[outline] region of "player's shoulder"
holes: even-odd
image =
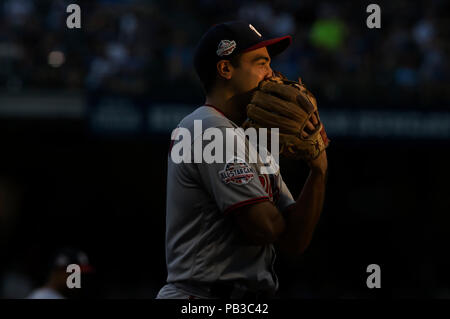
[[[201,123],[201,130],[203,131],[208,128],[215,128],[213,127],[221,128],[225,128],[229,127],[232,128],[237,127],[221,113],[213,107],[205,106],[200,106],[181,120],[178,127],[182,127],[186,128],[191,131],[195,130],[194,129],[194,124],[197,123],[198,126]],[[195,121],[201,121],[201,122],[193,122]]]

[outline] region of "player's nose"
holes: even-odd
[[[273,75],[273,71],[269,65],[267,68],[266,76],[265,74],[264,80],[265,79],[267,79],[272,77]]]

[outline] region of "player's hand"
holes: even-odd
[[[311,170],[315,170],[321,173],[325,173],[327,170],[327,160],[326,151],[324,150],[319,156],[319,157],[314,160],[312,160],[307,164],[310,166]],[[307,122],[303,131],[302,130],[302,135],[303,137],[307,137],[312,133],[313,133],[318,126],[319,122],[316,116],[313,114],[309,120]]]

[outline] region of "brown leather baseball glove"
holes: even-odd
[[[249,127],[260,128],[279,128],[279,143],[280,147],[279,154],[292,159],[302,159],[308,162],[316,158],[325,150],[329,143],[324,127],[320,120],[318,112],[316,99],[302,83],[300,77],[298,82],[289,80],[280,73],[276,73],[272,78],[262,81],[257,89],[254,93],[251,101],[247,106],[247,118],[243,125],[244,130]],[[315,123],[312,128],[307,122]]]

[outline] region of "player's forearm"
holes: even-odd
[[[285,215],[286,223],[286,227],[284,232],[280,238],[278,243],[281,248],[289,252],[297,254],[303,253],[308,246],[312,238],[313,233],[319,219],[323,206],[325,196],[326,176],[326,172],[316,169],[312,169],[307,179],[302,191],[295,204],[291,206],[289,210]]]

